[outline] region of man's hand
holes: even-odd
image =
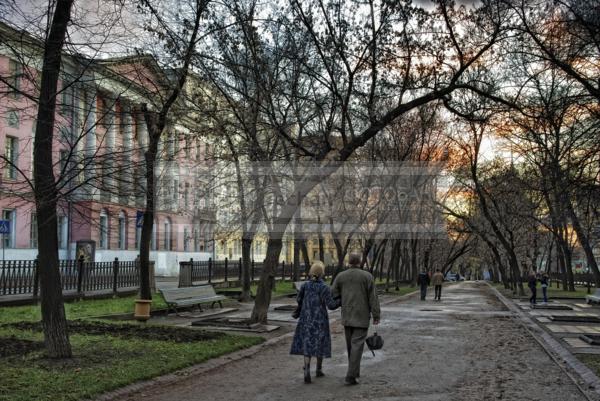
[[[377,325],[381,322],[380,321],[379,319],[373,319],[373,325]]]

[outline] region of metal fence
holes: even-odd
[[[139,261],[120,261],[116,258],[111,262],[84,262],[80,260],[59,260],[59,268],[63,292],[72,292],[81,293],[106,290],[112,290],[115,294],[121,288],[135,288],[140,286]],[[13,295],[24,295],[31,294],[36,298],[39,293],[39,273],[37,260],[12,260],[0,262],[0,296]]]
[[[242,262],[241,258],[237,260],[230,260],[226,258],[223,260],[217,260],[195,261],[192,259],[189,261],[180,262],[179,279],[179,287],[187,287],[191,286],[196,282],[207,283],[220,282],[241,281],[242,277]],[[275,273],[275,278],[283,280],[293,280],[293,265],[284,261],[278,264]],[[250,269],[250,278],[252,282],[259,280],[264,268],[264,262],[257,262],[252,259]],[[334,264],[325,266],[325,276],[330,277],[334,274],[335,268]],[[308,267],[304,264],[300,264],[300,278],[305,279],[308,272]]]
[[[573,273],[573,280],[575,285],[586,286],[589,290],[593,287],[595,287],[595,282],[592,272],[586,273]],[[549,274],[549,278],[556,283],[557,286],[562,282],[563,278],[563,273],[553,272]],[[526,283],[527,278],[523,279]]]

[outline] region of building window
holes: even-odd
[[[66,144],[71,144],[72,142],[72,137],[70,129],[66,127],[61,127],[59,130],[59,139],[61,143]]]
[[[189,242],[190,238],[189,237],[188,228],[184,228],[184,250],[185,252],[189,251]]]
[[[99,249],[109,249],[109,238],[108,213],[104,210],[100,213],[99,236]]]
[[[168,251],[172,250],[171,249],[171,225],[169,219],[167,218],[164,223],[164,249]]]
[[[178,207],[178,196],[179,184],[178,180],[174,180],[173,183],[172,202],[173,200],[173,209],[177,209]]]
[[[67,244],[68,240],[67,236],[68,234],[68,219],[64,216],[58,216],[57,219],[57,232],[59,249],[63,249],[67,248]]]
[[[189,197],[190,185],[189,183],[185,183],[184,198],[184,205],[185,211],[188,211],[189,209]]]
[[[9,127],[18,129],[20,125],[20,120],[19,116],[18,111],[14,110],[9,110],[6,117],[7,119],[7,124]]]
[[[152,250],[156,250],[157,248],[157,228],[156,230],[157,224],[158,223],[154,222],[152,232],[151,248]]]
[[[140,250],[141,238],[141,232],[142,228],[136,226],[135,233],[135,245],[136,249]]]
[[[200,244],[199,232],[198,228],[195,228],[193,238],[194,236],[194,250],[195,252],[199,252],[199,242]]]
[[[11,87],[10,89],[11,95],[14,99],[18,99],[20,97],[21,83],[21,79],[23,75],[23,71],[22,64],[17,61],[13,60],[9,60],[9,72],[10,76],[8,77],[8,81]]]
[[[124,212],[120,212],[118,220],[118,247],[123,250],[127,249],[127,223],[126,216]]]
[[[37,248],[38,246],[38,234],[37,217],[35,213],[31,213],[30,234],[30,247],[33,248]]]
[[[5,178],[12,179],[16,179],[18,163],[18,139],[10,136],[6,136],[5,147],[5,155],[6,161],[5,174]]]
[[[61,114],[65,115],[69,113],[72,109],[73,95],[73,86],[67,80],[67,76],[63,74],[62,79],[61,106],[60,111],[61,109]]]
[[[68,150],[62,149],[64,150],[60,150],[60,173],[61,175],[65,173],[66,172],[67,164],[69,157],[70,152]]]
[[[13,209],[6,209],[2,211],[2,220],[8,220],[10,227],[10,234],[6,234],[2,235],[4,243],[3,246],[6,248],[15,248],[15,241],[16,215],[16,211]]]

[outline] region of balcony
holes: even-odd
[[[199,220],[216,221],[216,208],[212,207],[213,208],[206,207],[204,208],[199,208],[195,209],[193,216],[194,220],[199,219]]]

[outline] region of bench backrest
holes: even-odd
[[[161,292],[166,302],[175,302],[179,300],[195,298],[208,298],[216,296],[216,293],[212,285],[201,285],[203,286],[186,287],[182,288],[162,289]]]

